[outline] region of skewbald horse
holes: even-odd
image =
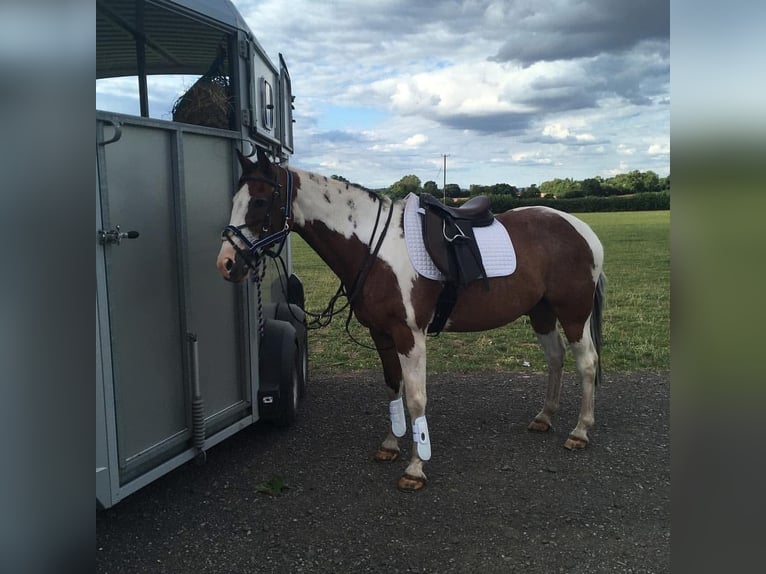
[[[395,201],[343,182],[297,169],[289,169],[273,164],[259,149],[256,163],[239,154],[242,174],[233,202],[230,228],[247,229],[255,238],[289,229],[299,234],[342,281],[351,297],[353,310],[359,322],[368,328],[380,356],[390,403],[391,424],[387,435],[373,457],[379,461],[394,461],[399,455],[398,438],[406,433],[403,393],[412,425],[414,446],[409,464],[398,482],[399,490],[420,490],[425,484],[424,461],[431,458],[431,446],[426,417],[426,335],[443,283],[418,275],[409,258],[403,230],[404,201]],[[459,291],[457,301],[444,330],[455,332],[480,331],[500,327],[526,314],[544,351],[548,367],[547,390],[543,407],[528,427],[532,431],[548,432],[559,406],[565,345],[557,326],[558,321],[573,354],[582,385],[582,400],[578,422],[563,445],[568,449],[582,449],[589,443],[588,432],[594,422],[594,391],[600,372],[601,314],[604,294],[603,247],[595,234],[582,220],[543,206],[513,209],[495,216],[508,231],[517,254],[517,267],[512,275],[473,282]],[[241,281],[248,275],[247,246],[240,235],[224,241],[217,259],[218,272],[228,281]],[[368,268],[361,285],[356,285],[362,267]]]

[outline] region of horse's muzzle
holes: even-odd
[[[233,260],[228,257],[225,261],[224,266],[229,275],[224,277],[228,281],[238,283],[242,281],[247,276],[249,268],[243,257],[236,253]]]

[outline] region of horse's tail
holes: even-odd
[[[602,271],[597,282],[594,297],[594,302],[590,324],[591,337],[598,355],[595,382],[598,386],[601,382],[601,353],[602,331],[602,315],[605,299],[607,282],[605,274]]]

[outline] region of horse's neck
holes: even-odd
[[[294,229],[320,256],[347,286],[351,286],[366,255],[378,213],[379,199],[360,189],[342,182],[304,171],[292,169],[300,181],[300,188],[296,190],[293,206]],[[381,221],[376,236],[380,234]]]

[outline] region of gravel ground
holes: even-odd
[[[566,374],[557,426],[547,434],[528,433],[525,427],[542,405],[545,378],[540,374],[502,373],[432,375],[429,380],[428,416],[434,457],[426,466],[429,483],[420,493],[400,493],[395,486],[410,454],[411,441],[402,442],[403,457],[392,464],[374,464],[370,456],[384,436],[388,413],[381,373],[368,372],[338,377],[314,377],[297,425],[285,431],[266,425],[254,425],[210,450],[206,466],[187,464],[105,511],[97,511],[96,571],[101,573],[400,572],[609,572],[668,572],[670,568],[670,495],[669,372],[606,375],[596,394],[596,422],[588,449],[570,453],[562,445],[577,420],[580,392],[571,374]],[[256,487],[278,477],[288,487],[278,496],[261,493]]]

